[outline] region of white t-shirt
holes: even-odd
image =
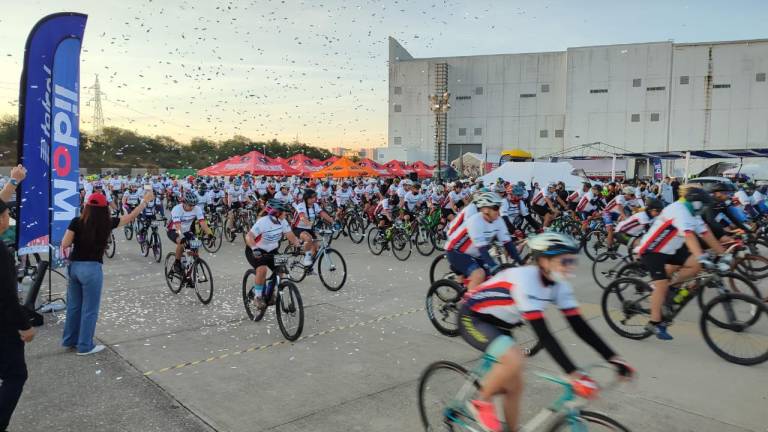
[[[204,220],[204,212],[199,206],[195,206],[192,210],[188,211],[183,208],[183,204],[178,204],[172,209],[170,221],[168,225],[168,229],[173,229],[175,224],[180,223],[181,225],[181,232],[184,233],[190,231],[194,222],[200,220]]]
[[[308,210],[306,205],[307,204],[303,201],[293,205],[297,213],[295,220],[297,221],[295,225],[297,228],[306,229],[312,229],[315,221],[322,211],[322,209],[316,201]],[[301,214],[306,215],[307,219],[310,219],[308,223],[302,220]]]
[[[338,206],[342,206],[347,204],[352,200],[353,192],[351,188],[347,187],[346,190],[342,188],[338,189],[335,194],[336,198],[336,202]]]
[[[285,233],[291,232],[291,228],[285,219],[278,219],[272,216],[264,216],[257,220],[250,230],[255,238],[255,246],[251,249],[260,249],[269,252],[273,252],[278,248],[280,240]]]

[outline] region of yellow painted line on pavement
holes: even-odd
[[[222,360],[229,357],[267,349],[290,343],[288,340],[281,340],[269,344],[253,346],[243,350],[227,353],[217,356],[211,357],[201,360],[191,361],[180,363],[176,365],[155,370],[151,370],[143,373],[144,376],[151,376],[170,371],[198,365],[202,363],[210,363],[218,360]],[[347,329],[364,326],[383,321],[389,320],[423,311],[426,309],[422,307],[388,315],[380,316],[367,321],[358,322],[343,326],[334,327],[300,337],[296,342],[321,336],[326,335]]]

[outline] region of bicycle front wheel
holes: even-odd
[[[347,222],[347,231],[351,241],[356,244],[360,244],[364,240],[365,236],[365,225],[361,217],[350,217]]]
[[[606,251],[597,256],[592,265],[592,273],[594,281],[604,290],[616,276],[618,270],[623,263],[622,258],[617,252],[610,251]]]
[[[286,280],[281,282],[278,288],[276,307],[276,314],[279,327],[284,337],[290,341],[296,341],[301,335],[304,323],[304,312],[302,300],[297,286],[291,281]]]
[[[415,238],[416,248],[419,254],[424,256],[428,256],[432,254],[435,250],[435,246],[432,239],[431,231],[424,226],[420,224],[417,230]]]
[[[419,412],[425,431],[434,431],[473,430],[463,426],[475,425],[476,423],[464,407],[464,402],[474,397],[479,389],[479,383],[468,372],[463,366],[449,361],[438,361],[428,366],[421,376],[419,383]]]
[[[112,258],[115,256],[116,248],[116,240],[114,234],[114,232],[112,232],[109,237],[107,247],[105,250],[105,254],[108,258]]]
[[[649,337],[652,333],[646,330],[645,326],[650,317],[650,301],[651,289],[649,285],[639,279],[627,278],[621,278],[614,281],[604,290],[601,303],[603,316],[609,326],[618,334],[624,337],[637,340]]]
[[[320,257],[318,261],[318,271],[319,277],[324,286],[330,291],[337,291],[343,287],[347,277],[346,263],[342,255],[336,249],[327,249]]]
[[[430,267],[430,271],[429,275],[430,279],[430,284],[432,284],[436,281],[442,279],[449,279],[453,280],[456,275],[451,269],[447,257],[448,256],[444,253],[435,258],[432,263]]]
[[[598,255],[606,249],[605,242],[606,233],[601,230],[592,230],[584,236],[584,238],[582,242],[585,253],[589,259],[594,261]]]
[[[154,232],[150,237],[151,241],[151,246],[153,253],[154,258],[156,263],[160,262],[162,258],[162,245],[160,237],[158,233]]]
[[[131,240],[133,236],[133,223],[129,223],[124,226],[124,233],[126,240]]]
[[[403,231],[396,231],[393,235],[392,242],[391,240],[392,247],[392,251],[394,255],[398,260],[402,261],[406,261],[410,256],[412,252],[412,244],[408,235]]]
[[[458,306],[465,291],[464,287],[451,280],[443,279],[437,281],[431,285],[427,293],[426,300],[426,310],[430,321],[433,325],[441,334],[452,337],[459,336],[459,311]]]
[[[217,226],[212,227],[213,239],[203,241],[203,246],[206,251],[210,253],[216,253],[221,247],[223,240],[223,228],[219,225],[215,225]]]
[[[603,414],[589,411],[581,411],[576,415],[563,417],[549,429],[550,432],[578,430],[591,431],[613,431],[628,432],[630,430],[617,421]]]
[[[166,256],[165,263],[164,271],[165,277],[166,282],[169,289],[172,293],[177,294],[181,291],[183,280],[182,276],[173,269],[175,260],[175,254],[172,252]]]
[[[383,232],[379,229],[375,227],[369,231],[368,238],[368,246],[371,253],[375,255],[380,255],[382,252],[386,241]]]
[[[199,300],[204,304],[209,304],[212,300],[214,289],[214,283],[212,273],[207,263],[202,259],[198,258],[195,263],[195,266],[192,273],[192,276],[195,292]]]
[[[259,309],[254,302],[254,295],[251,289],[256,285],[255,280],[256,272],[250,267],[245,273],[243,277],[242,288],[242,298],[246,312],[250,320],[258,322],[262,319],[266,311],[266,307]]]
[[[727,361],[742,365],[755,365],[768,361],[768,306],[761,300],[750,295],[735,293],[726,293],[715,298],[705,306],[700,319],[700,328],[706,344],[719,356]]]

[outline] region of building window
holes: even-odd
[[[458,135],[461,136],[466,136],[467,132],[467,129],[465,128],[459,128],[458,131]]]
[[[396,113],[402,112],[402,106],[399,104],[395,104],[394,107],[394,112],[398,112]]]
[[[394,145],[398,146],[402,145],[402,137],[394,137]]]
[[[642,83],[642,80],[638,78],[634,78],[636,79],[633,79],[633,87],[641,87]]]
[[[647,91],[663,91],[665,90],[665,86],[660,86],[656,87],[647,87]]]
[[[631,122],[640,122],[640,114],[632,114],[631,117]]]
[[[660,118],[660,114],[658,113],[651,113],[650,117],[650,121],[653,122],[658,122]]]
[[[529,98],[536,97],[536,94],[534,93],[524,93],[519,95],[521,96],[519,97],[524,98]]]
[[[713,87],[715,89],[724,89],[731,88],[731,85],[729,84],[714,84]]]
[[[564,130],[562,129],[556,129],[555,132],[555,138],[563,138],[564,136]]]
[[[759,82],[765,82],[766,80],[766,73],[762,72],[756,74],[756,81]]]
[[[476,87],[475,91],[475,95],[483,95],[483,91],[484,91],[483,87]]]
[[[474,135],[477,136],[482,136],[482,128],[474,128]]]
[[[401,95],[402,93],[402,87],[398,86],[394,87],[394,94],[397,95]]]
[[[540,138],[547,138],[548,136],[548,130],[544,129],[545,130],[540,130]]]
[[[458,96],[457,95],[456,100],[470,100],[471,98],[471,96]]]
[[[550,90],[550,85],[548,84],[542,84],[541,87],[541,92],[544,93],[548,93]]]
[[[590,92],[592,94],[608,93],[608,89],[591,89]]]
[[[680,84],[683,85],[688,85],[689,83],[689,76],[680,76]]]

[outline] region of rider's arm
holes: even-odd
[[[719,254],[723,254],[725,251],[721,244],[709,230],[701,235],[702,238],[712,250]]]
[[[118,227],[125,225],[132,222],[146,207],[149,200],[154,199],[154,194],[149,190],[145,195],[145,196],[135,208],[128,214],[121,217],[119,222]]]
[[[570,374],[576,371],[577,369],[550,331],[544,319],[543,311],[530,311],[523,313],[523,317],[530,325],[542,345],[552,357],[555,361],[566,373]]]
[[[563,309],[561,311],[568,321],[574,332],[585,342],[601,355],[605,360],[609,360],[617,355],[588,324],[582,317],[578,308]]]

